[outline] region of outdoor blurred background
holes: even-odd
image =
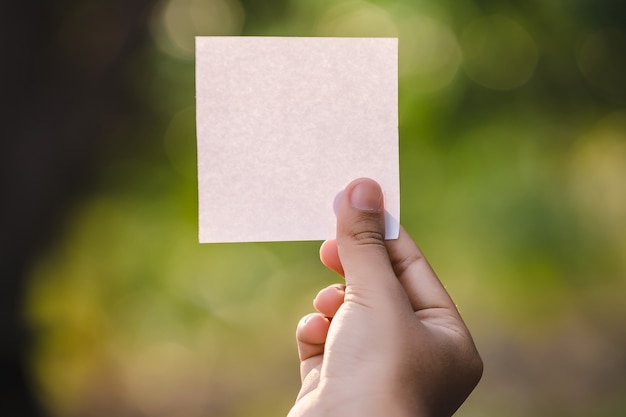
[[[399,94],[402,223],[417,240],[459,306],[486,363],[483,381],[457,415],[462,416],[626,416],[626,8],[620,0],[497,1],[493,0],[261,0],[24,0],[0,5],[1,188],[0,238],[1,276],[0,374],[3,388],[2,416],[119,417],[286,416],[300,385],[293,331],[299,318],[310,311],[313,297],[321,287],[341,280],[318,263],[318,242],[198,245],[194,93],[194,35],[339,36],[399,37]]]

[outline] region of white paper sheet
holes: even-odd
[[[334,197],[353,179],[366,176],[375,180],[383,187],[387,213],[387,238],[397,238],[399,226],[399,191],[397,89],[397,39],[383,38],[202,37],[196,39],[196,79],[200,242],[225,242],[322,240],[335,237],[336,220],[333,210]]]

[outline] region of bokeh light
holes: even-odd
[[[361,37],[365,36],[382,37],[398,37],[398,31],[396,25],[388,11],[381,7],[366,1],[356,0],[349,0],[337,4],[329,8],[322,16],[317,25],[316,32],[316,36],[337,37]]]
[[[605,230],[623,243],[626,243],[626,218],[623,211],[626,206],[626,188],[623,183],[626,176],[626,110],[616,110],[604,117],[588,132],[583,135],[572,150],[570,163],[571,181],[571,188],[581,208],[603,223]],[[626,257],[622,258],[626,263]]]
[[[183,58],[192,59],[195,53],[195,36],[216,36],[237,35],[241,33],[245,17],[245,12],[237,0],[163,0],[155,9],[151,24],[152,33],[158,47],[172,56]]]
[[[400,18],[400,59],[399,66],[400,76],[409,78],[408,83],[416,85],[414,89],[426,92],[432,92],[449,85],[453,80],[461,62],[461,53],[456,36],[449,26],[443,23],[423,15],[403,13]]]

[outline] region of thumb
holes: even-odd
[[[375,181],[365,178],[360,178],[352,182],[347,186],[342,195],[337,210],[337,243],[339,257],[345,273],[346,284],[348,288],[353,287],[351,292],[360,288],[362,293],[378,292],[380,290],[389,289],[392,280],[392,287],[398,284],[384,241],[385,233],[384,204],[382,191],[380,187]]]

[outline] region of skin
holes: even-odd
[[[298,324],[296,336],[301,365],[302,388],[288,417],[447,416],[452,415],[468,396],[481,378],[483,365],[470,334],[453,302],[421,252],[403,228],[397,240],[384,241],[384,209],[381,188],[373,180],[362,178],[349,183],[340,199],[337,209],[337,239],[324,242],[320,250],[321,263],[345,277],[345,285],[335,285],[322,289],[314,299],[314,308],[318,311],[304,317]]]

